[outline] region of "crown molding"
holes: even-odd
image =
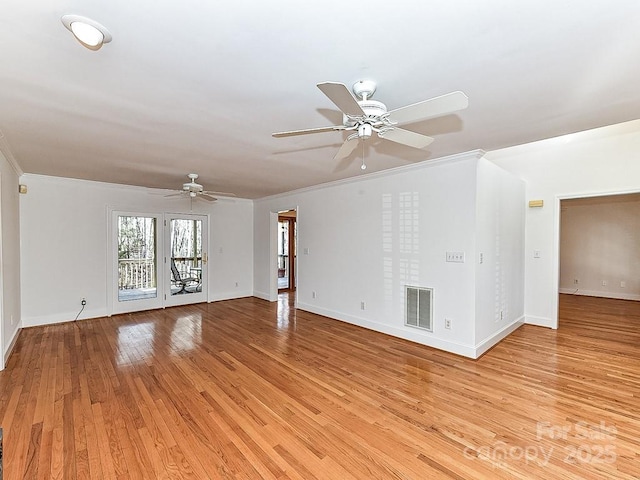
[[[256,202],[268,201],[289,196],[323,189],[335,186],[361,182],[367,180],[395,175],[412,171],[435,167],[442,164],[474,159],[478,160],[486,154],[485,150],[478,149],[471,151],[460,153],[425,161],[370,173],[363,174],[356,176],[315,185],[256,199]]]
[[[25,173],[13,155],[6,138],[0,130],[0,151],[18,176],[19,177]]]

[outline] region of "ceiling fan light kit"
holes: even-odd
[[[365,140],[371,137],[373,129],[372,125],[365,123],[358,125],[358,132],[357,136],[362,139]]]
[[[333,131],[354,131],[347,138],[336,154],[333,160],[340,160],[351,155],[360,139],[364,141],[370,138],[374,132],[381,138],[414,148],[423,149],[435,139],[400,127],[399,126],[449,114],[467,108],[469,99],[463,92],[457,91],[389,111],[384,103],[369,98],[375,93],[377,85],[371,80],[362,80],[353,84],[351,93],[343,83],[327,82],[318,83],[317,87],[343,112],[343,124],[309,129],[280,132],[272,134],[275,138]],[[363,159],[362,170],[366,169],[363,151]]]

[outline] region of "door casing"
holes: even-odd
[[[107,270],[108,300],[108,309],[110,315],[163,308],[169,306],[208,302],[209,298],[208,282],[210,266],[208,262],[209,240],[209,215],[183,214],[111,210],[109,225],[110,248],[107,258],[109,264]],[[118,216],[142,216],[156,219],[156,253],[157,297],[149,299],[118,301],[118,256],[117,252],[118,238]],[[170,220],[177,218],[202,220],[202,254],[207,261],[203,261],[202,274],[202,292],[184,295],[171,295],[171,271],[169,257],[171,253],[169,237],[170,233]]]

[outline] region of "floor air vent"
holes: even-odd
[[[433,288],[425,288],[405,286],[405,297],[406,301],[405,310],[405,325],[416,327],[432,331],[432,324],[433,292]]]

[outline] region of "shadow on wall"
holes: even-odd
[[[394,205],[394,198],[392,194],[382,194],[382,247],[384,254],[383,259],[384,291],[386,311],[387,316],[393,316],[392,306],[398,303],[393,297],[399,297],[401,305],[405,303],[405,285],[419,286],[420,278],[420,251],[419,192],[402,192],[397,195],[397,204]],[[397,250],[399,254],[395,263],[394,250],[394,232],[398,232],[397,239]],[[393,212],[397,211],[396,217]]]

